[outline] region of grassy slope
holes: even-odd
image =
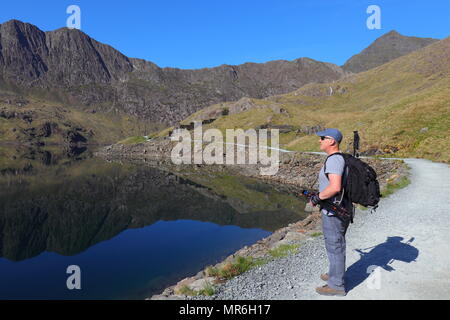
[[[357,74],[329,84],[310,84],[291,93],[272,97],[263,100],[251,99],[258,105],[278,103],[289,114],[276,114],[270,108],[262,109],[252,109],[241,113],[222,117],[203,128],[220,128],[223,133],[226,128],[253,128],[266,123],[277,125],[291,125],[295,128],[320,124],[325,127],[336,127],[341,129],[345,135],[343,147],[344,151],[352,138],[352,130],[359,130],[361,138],[361,149],[378,148],[393,156],[426,158],[434,160],[450,162],[450,151],[448,139],[450,124],[450,37],[366,72]],[[317,137],[293,132],[281,135],[280,142],[285,148],[303,151],[318,151]],[[200,117],[203,109],[185,120],[193,120]],[[209,106],[208,111],[217,108],[225,108],[227,104]],[[331,86],[334,94],[329,96]]]
[[[26,97],[29,102],[26,106],[20,107],[3,103],[0,106],[9,111],[21,113],[33,112],[33,123],[28,123],[18,118],[6,119],[0,117],[0,142],[7,142],[11,141],[23,143],[27,142],[29,137],[22,130],[33,128],[39,129],[47,122],[56,123],[61,132],[53,133],[50,137],[35,139],[47,143],[52,143],[59,144],[64,143],[64,136],[66,132],[78,127],[84,130],[80,133],[87,138],[89,143],[93,143],[102,144],[115,142],[131,135],[142,134],[147,134],[163,127],[161,125],[145,123],[132,116],[98,112],[96,113],[85,112],[75,108],[61,105],[61,104],[35,98]],[[93,134],[91,137],[88,132],[92,130]]]

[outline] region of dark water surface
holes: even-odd
[[[91,149],[28,149],[0,146],[0,299],[142,299],[158,293],[185,277],[193,275],[208,265],[215,264],[230,254],[269,235],[275,230],[305,217],[303,201],[256,180],[217,172],[174,173],[144,165],[140,166],[107,162],[92,156]],[[81,272],[81,290],[68,290],[66,283],[68,278],[67,267],[77,265]]]

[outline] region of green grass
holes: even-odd
[[[196,296],[197,294],[197,292],[189,287],[190,286],[185,285],[180,288],[179,293],[180,293],[184,295],[191,296]]]
[[[210,267],[206,268],[206,274],[209,276],[216,277],[222,279],[228,280],[233,278],[251,269],[262,265],[268,262],[268,260],[262,258],[256,259],[252,257],[246,257],[238,256],[233,262],[225,264],[222,268]]]
[[[289,255],[298,251],[299,245],[297,244],[293,245],[283,244],[272,250],[269,250],[269,255],[273,258],[278,258],[285,257]]]
[[[198,295],[202,295],[211,296],[215,294],[215,287],[211,284],[208,282],[207,282],[204,288],[198,292]]]
[[[368,210],[368,207],[365,207],[359,204],[356,205],[356,206],[359,210],[366,211]]]
[[[130,137],[120,141],[119,140],[118,144],[130,145],[128,144],[137,144],[142,143],[147,141],[148,140],[144,137],[140,136],[133,136],[135,137]]]
[[[321,232],[314,232],[316,233],[312,233],[311,236],[312,237],[318,237],[323,235],[323,233]]]
[[[211,266],[210,266],[208,267],[207,267],[205,271],[207,276],[216,277],[220,276],[219,275],[219,268]]]
[[[392,194],[396,191],[405,187],[410,184],[410,179],[407,177],[402,177],[399,181],[392,183],[388,183],[381,193],[382,195],[382,197],[387,197]]]
[[[215,291],[215,287],[210,283],[206,281],[205,287],[198,291],[194,290],[187,285],[183,285],[179,290],[178,293],[183,295],[190,296],[200,296],[198,295],[210,296],[214,295]]]
[[[223,280],[228,280],[233,278],[253,268],[261,266],[265,264],[274,259],[285,257],[298,251],[299,245],[297,244],[290,245],[284,244],[268,251],[268,257],[259,258],[247,257],[238,256],[234,261],[226,264],[220,268],[211,266],[207,267],[205,271],[206,275],[212,277],[216,277]]]

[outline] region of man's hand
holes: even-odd
[[[314,206],[318,205],[321,200],[319,197],[319,194],[314,194],[316,195],[313,195],[310,199],[312,205]]]

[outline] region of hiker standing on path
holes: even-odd
[[[327,281],[327,285],[316,288],[316,292],[322,295],[337,295],[346,296],[344,282],[346,252],[346,246],[345,235],[350,221],[345,221],[336,216],[334,212],[322,208],[322,224],[325,241],[325,245],[329,261],[329,272],[320,276],[322,280]],[[353,210],[352,205],[342,194],[342,187],[343,183],[345,166],[345,160],[343,156],[335,153],[340,153],[339,149],[339,145],[343,137],[341,132],[336,129],[327,129],[315,134],[321,137],[319,141],[321,150],[327,153],[328,157],[320,171],[319,176],[319,193],[311,198],[311,203],[314,207],[322,200],[328,199],[334,202],[339,200],[341,205],[349,210]]]

